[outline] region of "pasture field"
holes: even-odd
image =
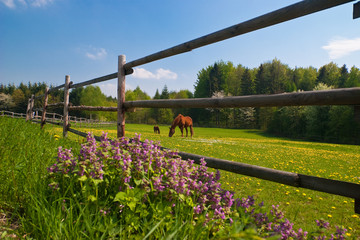
[[[169,148],[191,153],[235,161],[281,170],[315,176],[360,184],[360,146],[354,145],[346,145],[301,141],[270,137],[259,130],[244,130],[209,128],[194,128],[194,138],[182,138],[178,127],[172,138],[168,138],[169,126],[160,126],[161,135],[153,134],[153,126],[138,124],[126,124],[126,137],[132,137],[140,133],[142,139],[148,139],[156,142],[160,141],[162,146]],[[295,228],[302,228],[308,231],[315,231],[315,219],[324,219],[332,225],[344,226],[354,239],[360,239],[360,221],[359,214],[354,214],[354,199],[289,186],[255,178],[222,171],[221,176],[221,181],[225,189],[234,191],[237,197],[245,197],[249,195],[254,195],[258,203],[264,201],[266,206],[277,205],[285,212],[285,217],[295,224]],[[110,138],[116,137],[116,126],[104,128],[79,128],[78,130],[85,132],[92,132],[95,136],[107,132]],[[62,135],[62,128],[47,125],[46,129],[53,134]],[[69,139],[81,142],[83,138],[69,132]]]
[[[126,124],[126,137],[133,137],[136,133],[141,134],[143,140],[147,139],[155,141],[160,141],[162,146],[187,152],[236,161],[287,171],[356,183],[360,185],[360,146],[317,143],[269,137],[261,131],[255,130],[242,130],[207,128],[194,128],[195,134],[193,138],[181,138],[179,128],[172,138],[168,137],[168,126],[160,126],[161,135],[153,134],[153,125]],[[16,226],[16,221],[12,220],[15,225],[10,226],[6,225],[7,220],[11,220],[12,212],[22,211],[29,202],[29,198],[35,198],[37,192],[42,192],[41,187],[42,178],[48,166],[54,162],[58,147],[72,148],[74,152],[79,152],[79,143],[83,142],[85,138],[69,133],[69,139],[62,139],[62,128],[48,124],[44,126],[46,131],[40,131],[39,124],[22,124],[23,120],[0,118],[0,239],[4,231],[10,233]],[[223,188],[234,191],[237,197],[246,197],[254,194],[257,203],[263,202],[270,209],[272,205],[280,205],[280,209],[285,213],[285,217],[295,224],[294,228],[301,228],[309,232],[317,230],[315,220],[320,219],[330,222],[331,226],[343,226],[348,229],[347,236],[351,239],[360,239],[360,221],[359,214],[354,214],[354,199],[293,187],[258,179],[221,171],[221,181]],[[97,136],[106,131],[111,139],[116,137],[116,127],[110,127],[104,128],[77,128],[84,132],[92,132]],[[44,214],[40,205],[32,213],[36,215]],[[51,231],[51,229],[41,229],[38,231]]]

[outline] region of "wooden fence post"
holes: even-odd
[[[119,138],[125,136],[125,109],[123,105],[125,101],[125,71],[124,66],[126,62],[126,57],[125,55],[121,55],[119,56],[118,57],[118,83],[117,96],[118,100],[117,107],[117,137]]]
[[[354,118],[357,123],[360,124],[360,105],[355,105],[354,108]]]
[[[68,123],[69,125],[68,117],[69,99],[69,95],[70,81],[70,77],[71,76],[67,75],[65,77],[64,95],[64,106],[63,123],[63,137],[67,137],[68,133]]]
[[[30,118],[30,113],[31,101],[31,97],[30,99],[29,97],[28,102],[26,113],[26,120],[27,122]]]
[[[48,95],[49,89],[50,88],[46,87],[45,92],[44,102],[42,115],[41,122],[41,127],[42,129],[45,124],[46,122],[46,112],[48,100]]]
[[[33,118],[33,110],[35,98],[34,99],[34,94],[31,95],[30,103],[29,116],[29,117],[30,122]]]

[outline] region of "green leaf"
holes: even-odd
[[[97,201],[97,198],[93,195],[89,195],[88,198],[88,200],[92,202]]]
[[[82,176],[77,180],[84,182],[82,181],[85,181],[87,180],[87,177],[84,175]]]
[[[191,197],[187,197],[186,200],[186,202],[188,205],[193,207],[194,205]]]
[[[137,179],[139,180],[135,179],[134,181],[137,186],[143,183],[143,180],[141,179]]]
[[[6,234],[7,236],[7,231],[5,231],[1,234],[1,238],[5,238]]]
[[[133,211],[134,211],[136,207],[136,201],[131,201],[128,205],[132,212]]]
[[[179,194],[179,199],[183,201],[185,200],[185,195],[183,194]]]
[[[92,179],[92,181],[96,187],[99,183],[103,182],[103,180],[101,179]]]
[[[118,202],[123,201],[126,199],[127,195],[125,192],[118,192],[115,197],[114,202]]]

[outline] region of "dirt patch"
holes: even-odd
[[[19,226],[17,222],[13,223],[10,222],[11,220],[7,213],[1,212],[0,213],[0,239],[3,238],[9,238],[20,239],[20,237],[13,233],[16,232]]]

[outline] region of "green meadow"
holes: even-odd
[[[136,124],[126,124],[126,137],[132,137],[140,133],[142,140],[148,139],[160,143],[165,147],[191,153],[246,163],[281,170],[356,183],[360,185],[360,146],[354,145],[343,145],[301,141],[270,137],[260,130],[245,130],[206,128],[194,128],[194,138],[182,138],[178,127],[172,139],[168,137],[169,126],[160,126],[161,135],[153,134],[153,126]],[[55,161],[58,147],[71,148],[76,152],[84,139],[69,132],[68,140],[62,138],[62,128],[50,125],[45,125],[45,131],[33,131],[34,127],[41,128],[36,124],[22,124],[20,120],[14,120],[1,118],[0,156],[2,160],[0,164],[0,216],[6,216],[8,223],[16,223],[18,219],[12,219],[10,214],[26,206],[27,199],[23,192],[36,194],[40,190],[36,183],[40,181],[47,167]],[[236,197],[246,197],[253,194],[257,203],[264,202],[265,206],[269,208],[273,205],[278,205],[288,219],[295,224],[294,228],[301,228],[309,232],[315,231],[316,225],[315,220],[324,219],[332,225],[344,226],[348,231],[348,236],[357,240],[360,235],[360,221],[359,214],[354,214],[354,199],[288,186],[259,179],[221,171],[221,181],[223,188],[235,192]],[[109,138],[116,138],[116,126],[99,128],[75,128],[84,132],[91,132],[95,135],[101,135],[103,131],[108,133]],[[11,227],[0,224],[0,233],[5,231],[12,232]],[[11,121],[16,121],[9,129],[2,128],[5,124],[9,125]],[[46,144],[47,148],[39,151],[38,147]],[[2,161],[14,158],[17,161]]]
[[[356,183],[360,185],[360,145],[346,145],[301,141],[272,137],[259,130],[224,129],[216,128],[194,128],[194,137],[182,138],[180,129],[176,127],[175,136],[168,138],[169,126],[159,126],[161,134],[154,134],[153,126],[141,124],[126,124],[126,137],[132,137],[140,133],[143,140],[147,139],[159,142],[165,147],[191,153],[261,166],[285,171]],[[348,229],[351,236],[360,236],[360,216],[354,212],[354,199],[285,185],[255,178],[239,175],[221,170],[221,181],[225,189],[234,191],[237,197],[255,196],[257,202],[264,202],[266,206],[277,205],[286,213],[285,217],[295,223],[294,227],[302,228],[308,231],[315,231],[315,219],[324,219],[332,225],[343,226]],[[100,128],[77,128],[84,132],[92,132],[95,136],[107,132],[110,138],[116,137],[116,126]],[[61,136],[62,129],[48,126],[48,130]],[[81,142],[82,138],[69,132],[69,138]],[[186,132],[184,128],[184,137]]]

